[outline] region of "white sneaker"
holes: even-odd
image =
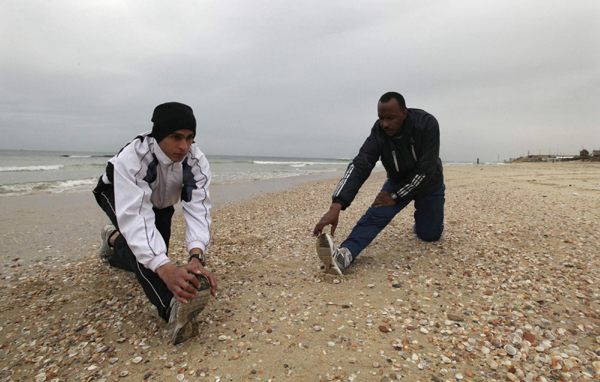
[[[197,335],[199,325],[197,317],[207,304],[209,299],[210,291],[210,283],[207,277],[203,275],[195,275],[200,283],[197,294],[185,304],[181,303],[174,298],[171,301],[171,308],[168,323],[168,336],[172,344],[175,345],[185,341]]]
[[[352,261],[352,256],[349,250],[343,247],[337,249],[334,245],[330,235],[326,233],[322,233],[317,239],[316,248],[317,254],[322,262],[325,266],[325,272],[336,275],[343,275],[346,269],[348,268]]]
[[[109,224],[104,226],[101,232],[102,244],[99,252],[97,256],[99,260],[103,262],[107,262],[113,256],[114,252],[114,248],[109,245],[109,238],[118,230],[111,224]]]

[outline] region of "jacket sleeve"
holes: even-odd
[[[439,125],[437,120],[433,116],[428,114],[423,121],[425,125],[423,130],[424,134],[418,148],[413,146],[410,150],[414,149],[413,154],[417,156],[417,162],[415,168],[403,179],[398,182],[398,188],[396,192],[398,196],[399,200],[410,200],[418,194],[420,188],[426,187],[428,183],[435,180],[434,175],[437,169],[439,161],[440,138]]]
[[[345,210],[349,206],[368,177],[379,159],[381,154],[381,150],[375,135],[375,129],[379,127],[377,122],[372,129],[370,135],[363,144],[358,154],[349,165],[344,175],[338,184],[332,196],[332,201],[342,205],[342,210]]]
[[[199,248],[205,253],[209,245],[211,239],[210,230],[211,219],[210,214],[211,202],[208,189],[211,178],[211,173],[209,168],[209,164],[204,154],[200,151],[196,145],[193,145],[190,151],[190,154],[183,164],[183,186],[182,190],[181,201],[184,217],[186,221],[186,244],[188,251],[194,248]]]
[[[114,167],[115,212],[120,232],[124,237],[138,262],[154,272],[159,267],[169,262],[165,241],[156,228],[155,219],[151,197],[152,190],[146,178],[149,172],[148,165],[152,163],[152,154],[145,144],[132,144],[122,150],[113,163]]]

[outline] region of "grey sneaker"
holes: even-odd
[[[99,260],[103,262],[107,262],[112,257],[114,253],[114,249],[109,245],[109,239],[117,229],[111,224],[107,224],[109,225],[104,226],[101,232],[102,244],[99,252],[97,256]]]
[[[325,266],[325,272],[336,275],[343,275],[345,270],[348,268],[352,260],[352,256],[350,252],[347,248],[336,248],[329,234],[323,233],[318,236],[316,246],[317,254],[322,262]]]
[[[168,323],[168,337],[173,345],[178,344],[198,335],[198,330],[199,324],[197,320],[197,315],[204,309],[208,302],[210,293],[210,283],[207,277],[203,275],[195,275],[200,283],[197,294],[185,304],[181,303],[174,298],[171,301],[171,308]]]

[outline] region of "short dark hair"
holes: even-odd
[[[379,102],[384,103],[388,103],[391,99],[395,99],[398,103],[400,107],[401,110],[405,110],[406,106],[404,97],[400,94],[396,92],[387,92],[380,97]]]

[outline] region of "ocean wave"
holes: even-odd
[[[98,178],[90,178],[86,179],[79,179],[58,181],[42,182],[36,182],[13,184],[0,185],[0,196],[9,196],[24,195],[38,193],[58,193],[83,190],[90,190],[98,182]]]
[[[111,158],[115,155],[110,154],[92,155],[71,155],[66,154],[62,155],[59,156],[63,157],[68,158],[74,158],[76,159],[81,158]]]
[[[269,165],[285,165],[293,167],[302,167],[314,165],[347,165],[347,162],[321,162],[299,161],[260,161],[254,160],[250,162],[254,164]]]
[[[33,171],[54,171],[59,170],[65,166],[63,165],[39,165],[37,166],[30,166],[8,167],[0,167],[0,172],[12,172]]]
[[[331,168],[325,168],[323,169],[316,169],[305,172],[268,171],[247,173],[241,172],[216,172],[211,175],[213,175],[211,183],[216,185],[240,183],[258,181],[262,180],[281,179],[300,176],[320,175],[321,174],[339,173],[341,169]]]
[[[207,159],[211,165],[218,164],[252,164],[253,162],[254,161],[248,160],[236,160],[220,159],[210,158],[208,155]]]

